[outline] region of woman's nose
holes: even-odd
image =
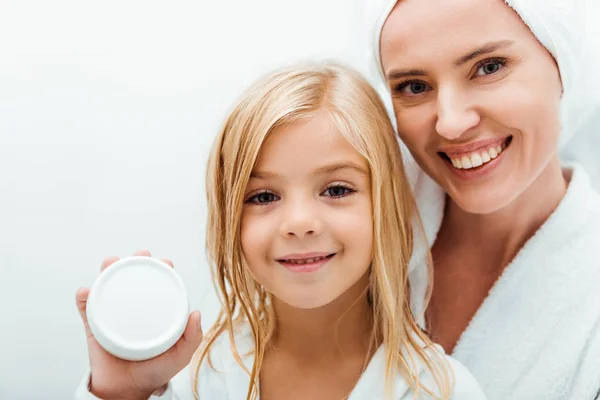
[[[451,89],[440,90],[438,95],[436,131],[441,136],[448,140],[456,140],[465,132],[478,125],[480,121],[480,117],[478,113],[472,106],[465,95],[457,89]]]

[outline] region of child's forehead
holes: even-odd
[[[326,165],[345,164],[354,164],[365,170],[369,170],[367,162],[338,129],[329,115],[318,115],[313,118],[302,120],[281,127],[272,132],[262,146],[253,171],[272,170],[282,172],[293,170],[300,171],[325,169]]]

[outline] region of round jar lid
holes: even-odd
[[[89,295],[86,308],[89,327],[96,340],[106,351],[121,359],[136,361],[149,359],[158,356],[174,345],[184,332],[189,314],[189,304],[186,289],[180,276],[167,263],[148,257],[135,256],[122,259],[107,267],[94,282]]]

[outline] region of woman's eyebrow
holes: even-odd
[[[489,42],[461,57],[454,62],[454,67],[459,67],[471,60],[479,56],[491,53],[500,49],[510,47],[514,42],[511,40],[502,40],[504,41]],[[387,77],[390,81],[410,76],[414,77],[419,76],[427,76],[427,71],[420,69],[394,69],[389,72]]]
[[[479,56],[491,53],[500,49],[510,47],[514,42],[510,40],[502,40],[504,41],[489,42],[467,54],[467,55],[461,57],[454,62],[454,66],[459,67],[471,60]]]
[[[406,69],[402,70],[393,70],[389,72],[388,76],[388,80],[393,80],[402,78],[408,76],[425,76],[427,75],[426,71],[419,69]]]

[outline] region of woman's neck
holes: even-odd
[[[297,357],[309,359],[316,357],[320,358],[337,357],[345,355],[365,354],[372,344],[373,326],[373,318],[372,309],[367,298],[367,290],[369,278],[367,273],[359,281],[343,294],[331,303],[315,309],[301,309],[293,307],[275,298],[273,304],[277,318],[275,334],[270,347],[275,350],[293,354]]]
[[[566,193],[567,183],[561,169],[560,162],[557,155],[548,165],[539,177],[509,205],[491,214],[474,214],[466,212],[456,205],[452,200],[448,200],[442,229],[446,232],[454,232],[452,243],[463,248],[470,248],[480,252],[485,252],[487,263],[491,268],[500,270],[510,263],[519,251],[544,223],[556,208]]]

